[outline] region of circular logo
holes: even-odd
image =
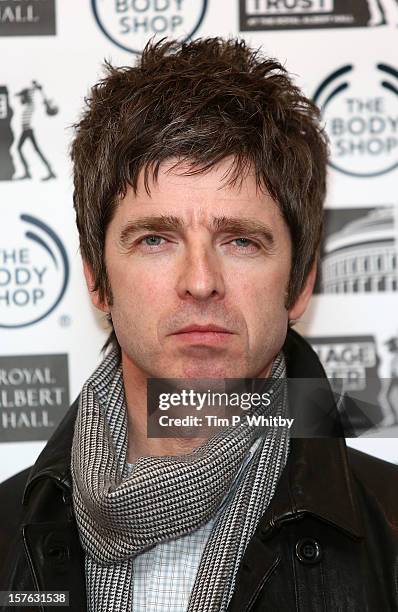
[[[373,70],[357,68],[350,64],[344,65],[327,76],[318,87],[313,98],[315,103],[320,107],[325,123],[330,142],[331,153],[330,164],[334,169],[348,175],[358,177],[372,177],[381,175],[391,171],[398,167],[398,118],[397,107],[398,85],[398,70],[386,64],[378,63]]]
[[[19,328],[34,324],[45,318],[57,307],[64,295],[67,287],[69,276],[69,264],[65,248],[57,234],[44,222],[30,215],[22,214],[19,218],[21,224],[16,232],[7,230],[2,236],[0,251],[0,328]],[[14,238],[19,235],[18,241]]]
[[[95,18],[102,31],[114,44],[127,51],[135,53],[140,53],[150,38],[158,39],[166,37],[183,41],[188,40],[198,29],[204,17],[207,6],[207,0],[92,0],[92,7]]]

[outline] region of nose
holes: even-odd
[[[210,244],[196,244],[187,248],[184,254],[178,276],[177,285],[177,292],[180,298],[185,300],[191,298],[198,301],[204,302],[208,300],[219,300],[223,298],[225,294],[225,286],[220,262],[216,252]]]

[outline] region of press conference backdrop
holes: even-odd
[[[106,336],[104,322],[91,306],[84,286],[72,205],[72,184],[68,148],[72,134],[71,125],[77,120],[87,89],[103,75],[102,63],[105,58],[117,65],[131,65],[150,36],[188,38],[239,35],[266,53],[279,59],[294,76],[297,83],[320,106],[332,146],[321,273],[310,307],[296,328],[311,341],[329,375],[342,381],[347,389],[360,392],[365,380],[373,385],[373,419],[380,426],[375,434],[348,440],[351,445],[393,461],[398,461],[397,429],[398,401],[398,225],[397,221],[398,139],[398,0],[91,0],[1,0],[0,5],[0,275],[0,481],[31,464],[100,359],[100,350]]]

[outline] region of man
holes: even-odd
[[[290,326],[303,315],[313,290],[322,225],[327,149],[317,110],[296,88],[280,64],[248,49],[243,41],[206,39],[186,44],[164,43],[148,45],[136,67],[115,69],[109,66],[106,78],[94,87],[72,146],[75,186],[74,200],[86,279],[94,305],[107,314],[113,329],[108,356],[84,386],[79,397],[33,467],[1,485],[0,535],[5,556],[0,572],[2,590],[70,591],[70,610],[198,611],[397,610],[398,467],[346,448],[344,437],[290,439],[287,429],[273,424],[258,438],[249,427],[229,426],[206,439],[146,436],[148,379],[271,379],[273,417],[284,418],[292,405],[298,416],[314,399],[304,391],[286,394],[285,379],[327,379],[313,350]],[[269,415],[268,409],[251,407],[251,415]],[[319,409],[324,409],[333,397],[329,388]]]

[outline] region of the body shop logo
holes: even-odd
[[[326,127],[331,143],[331,158],[330,165],[335,169],[350,176],[365,177],[378,176],[398,168],[398,112],[397,108],[398,86],[398,69],[384,63],[378,63],[370,71],[348,64],[341,67],[329,74],[318,87],[314,95],[314,100],[321,110],[326,123]]]
[[[205,15],[208,0],[92,0],[92,6],[95,17],[99,26],[105,35],[114,43],[126,51],[140,53],[150,37],[170,37],[174,39],[187,40],[197,31]]]
[[[36,218],[22,213],[20,220],[19,231],[10,231],[10,227],[4,229],[1,237],[0,260],[0,328],[16,328],[30,325],[42,320],[54,310],[63,298],[69,280],[69,267],[68,258],[64,247],[59,237],[48,225]],[[16,235],[20,236],[18,241],[14,240]]]

